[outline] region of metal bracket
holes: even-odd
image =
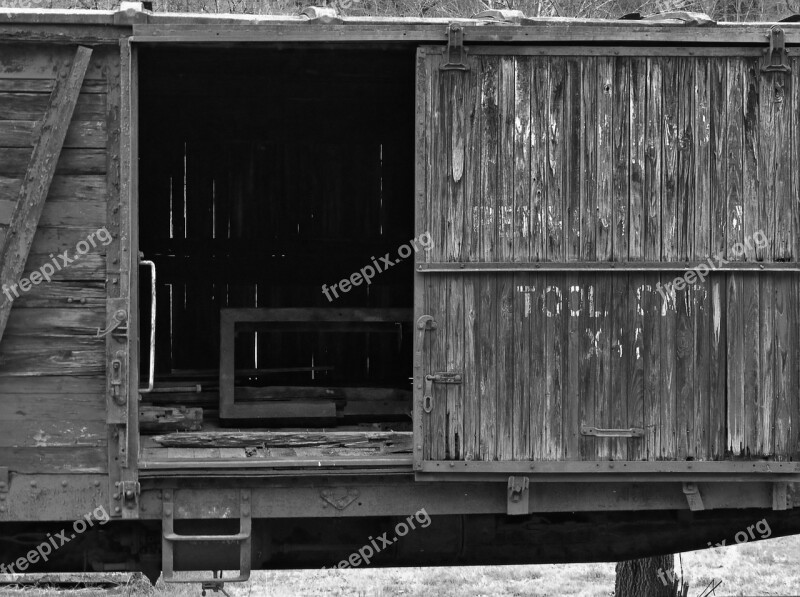
[[[761,69],[761,73],[780,73],[789,74],[792,72],[787,53],[785,43],[785,32],[781,27],[775,26],[770,29],[768,35],[770,47],[763,51],[766,57],[765,64]]]
[[[529,487],[530,481],[528,477],[516,477],[512,476],[508,478],[507,493],[507,515],[525,515],[529,514]]]
[[[683,491],[686,497],[690,511],[701,511],[705,509],[698,486],[694,483],[683,482]]]
[[[321,491],[320,496],[326,503],[323,507],[327,507],[328,504],[332,506],[338,511],[342,511],[354,502],[360,495],[359,491],[354,489],[349,489],[344,496],[337,498],[336,499],[334,490],[325,490]]]
[[[464,33],[462,25],[455,23],[450,23],[448,30],[448,41],[446,49],[444,50],[445,62],[440,68],[442,70],[455,70],[468,71],[469,67],[466,62],[466,57],[467,51],[464,47],[463,43],[464,39]]]
[[[619,438],[623,437],[632,438],[644,437],[644,428],[616,429],[602,429],[585,425],[581,427],[581,435],[597,437],[612,437]]]
[[[131,509],[135,509],[138,503],[138,499],[141,492],[141,487],[139,482],[135,481],[123,481],[120,487],[122,500],[126,508]]]
[[[10,485],[9,478],[9,471],[8,467],[0,467],[0,494],[4,494],[9,492]]]
[[[786,510],[790,507],[788,495],[788,482],[777,482],[773,484],[773,502],[772,509],[776,511],[781,511]]]

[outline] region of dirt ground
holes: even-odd
[[[224,587],[231,597],[463,597],[561,596],[606,597],[614,594],[614,563],[590,564],[441,568],[405,568],[310,571],[272,571],[255,573],[249,583]],[[676,569],[690,585],[688,596],[800,596],[800,535],[716,549],[684,553],[676,557]],[[127,583],[111,590],[86,589],[75,591],[56,591],[38,588],[16,590],[0,589],[0,597],[98,597],[106,595],[160,597],[200,597],[199,585],[164,585],[160,581],[155,588],[133,579]],[[711,584],[719,584],[712,593]]]

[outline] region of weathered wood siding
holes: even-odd
[[[792,75],[760,73],[760,57],[710,54],[703,57],[652,52],[635,55],[538,55],[469,52],[469,72],[440,71],[441,51],[423,51],[418,62],[425,116],[425,210],[418,221],[437,243],[426,259],[431,262],[670,262],[690,260],[797,261],[800,250],[798,64],[794,59]],[[493,460],[713,459],[773,456],[782,460],[800,455],[800,339],[798,335],[800,276],[789,273],[716,273],[673,294],[657,288],[685,272],[567,272],[458,272],[422,274],[424,302],[417,311],[433,315],[439,326],[425,338],[429,371],[464,371],[463,385],[434,385],[433,410],[425,424],[424,459]],[[581,424],[602,428],[645,428],[642,439],[602,439],[581,436]],[[739,248],[759,231],[767,235],[768,246]]]
[[[117,245],[115,224],[109,214],[116,213],[119,199],[118,178],[118,131],[114,134],[119,118],[119,47],[95,48],[26,266],[25,278],[65,250],[74,259],[77,244],[104,226],[115,239],[107,248],[101,241],[86,254],[53,275],[52,282],[41,282],[15,300],[0,348],[0,463],[18,472],[42,473],[103,472],[108,469],[106,410],[106,340],[93,337],[98,329],[106,326],[106,253]],[[71,63],[76,46],[21,44],[5,44],[0,52],[0,244],[8,225],[57,73]]]

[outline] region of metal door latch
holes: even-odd
[[[425,380],[425,392],[423,400],[423,408],[424,412],[429,413],[432,411],[432,387],[434,383],[447,384],[461,384],[463,377],[462,373],[448,372],[437,372],[437,373],[426,375]]]
[[[508,478],[507,495],[507,515],[525,515],[529,514],[529,489],[530,479],[527,477],[516,477],[512,476]]]
[[[122,326],[127,320],[127,314],[125,310],[119,308],[114,314],[112,322],[103,330],[98,328],[95,338],[99,338],[104,337],[113,332]]]
[[[121,389],[123,381],[123,374],[125,359],[125,351],[117,351],[115,358],[111,361],[110,380],[110,389],[112,398],[116,404],[121,406],[125,404],[125,396]]]
[[[780,27],[775,26],[771,28],[768,35],[770,46],[764,53],[766,57],[765,64],[761,69],[761,73],[783,73],[788,74],[792,72],[789,63],[788,55],[785,44],[785,31]]]

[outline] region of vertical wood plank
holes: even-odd
[[[563,404],[563,383],[564,319],[564,304],[562,288],[564,287],[564,275],[556,273],[546,275],[546,288],[544,296],[544,302],[546,313],[545,331],[546,335],[545,358],[546,391],[545,418],[547,425],[545,432],[545,450],[544,459],[549,460],[559,460],[563,458],[564,448],[562,420]]]
[[[533,108],[531,87],[532,73],[532,60],[528,57],[519,56],[514,58],[515,83],[514,96],[513,160],[514,164],[513,180],[514,208],[514,236],[513,257],[515,261],[529,261],[533,255],[532,246],[533,239],[531,215],[532,211],[531,182],[531,151],[535,142],[531,137],[531,113]]]
[[[464,213],[463,238],[461,245],[461,261],[480,261],[480,241],[481,185],[482,144],[481,97],[480,87],[481,83],[482,64],[479,57],[468,56],[470,70],[464,73],[452,73],[461,76],[464,92],[464,172],[462,177]]]
[[[547,324],[547,317],[545,300],[546,278],[544,274],[531,274],[526,297],[530,296],[530,311],[526,301],[525,311],[530,313],[531,363],[531,401],[530,416],[531,444],[532,456],[534,460],[544,460],[547,455],[547,429],[549,424],[547,406],[548,402],[547,385],[547,362],[546,358],[547,344],[546,328]]]
[[[563,183],[564,195],[565,261],[579,260],[581,253],[581,193],[583,172],[576,166],[580,164],[582,155],[581,148],[581,100],[582,66],[583,58],[570,57],[566,59],[564,113],[563,119],[564,127],[564,154]]]
[[[646,211],[645,198],[645,167],[647,114],[648,66],[647,58],[633,58],[630,62],[631,71],[630,78],[630,178],[629,182],[630,198],[630,204],[629,259],[634,260],[640,260],[644,258],[645,226]]]
[[[741,58],[728,58],[727,63],[726,92],[727,121],[726,132],[727,163],[726,168],[726,195],[727,215],[726,248],[727,258],[731,260],[744,259],[743,251],[737,255],[734,248],[742,246],[744,230],[744,71]],[[737,456],[743,452],[745,444],[744,427],[745,398],[744,375],[744,342],[743,279],[740,274],[728,274],[727,279],[727,304],[726,317],[727,351],[726,355],[727,371],[727,447],[732,455]]]
[[[761,134],[761,104],[760,89],[762,77],[760,70],[760,59],[749,58],[744,61],[743,83],[744,131],[743,193],[745,254],[748,261],[757,260],[754,243],[746,243],[761,226],[761,201],[764,190],[760,176],[762,172],[760,144]],[[744,352],[745,438],[745,449],[747,456],[755,450],[759,433],[758,420],[758,409],[761,398],[760,352],[762,347],[760,333],[760,284],[758,275],[743,275]],[[764,203],[768,202],[771,198],[763,197]]]
[[[533,372],[534,344],[539,339],[534,339],[531,330],[531,323],[533,319],[534,293],[531,284],[531,275],[525,272],[515,274],[512,287],[513,315],[513,354],[515,354],[513,384],[513,420],[515,421],[512,459],[517,460],[525,460],[533,458],[532,434],[533,430],[532,423],[534,400],[534,393],[539,392]]]
[[[498,274],[496,287],[497,291],[495,308],[498,312],[496,345],[497,349],[496,372],[497,420],[497,451],[496,456],[498,460],[512,460],[514,456],[514,431],[518,421],[515,416],[515,403],[517,399],[514,392],[515,367],[517,358],[515,351],[515,335],[517,331],[514,327],[514,287],[512,274]]]
[[[678,234],[679,186],[678,174],[680,133],[679,114],[679,93],[682,85],[676,57],[666,57],[661,59],[662,69],[662,109],[663,127],[662,146],[663,182],[661,214],[662,250],[662,258],[666,261],[674,261],[679,259]]]
[[[516,231],[515,174],[515,105],[516,98],[515,60],[513,56],[500,57],[497,81],[498,88],[497,93],[498,104],[497,109],[497,120],[499,124],[499,153],[497,169],[498,182],[497,187],[496,223],[497,229],[497,251],[493,260],[506,262],[515,260]]]
[[[711,169],[712,128],[711,113],[711,62],[719,59],[697,58],[694,62],[694,134],[694,215],[693,230],[689,231],[693,238],[690,256],[696,259],[706,259],[711,253],[712,208]]]
[[[585,57],[583,64],[582,78],[581,129],[581,244],[580,259],[591,262],[597,259],[596,243],[598,226],[597,216],[598,166],[597,140],[598,136],[598,78],[597,57]],[[598,354],[596,347],[595,291],[596,275],[582,276],[581,291],[581,310],[578,319],[578,379],[579,425],[600,426],[596,420],[596,407]],[[595,459],[597,440],[591,437],[579,437],[579,457],[583,460]],[[571,367],[577,366],[573,360]]]
[[[480,362],[478,353],[480,337],[478,333],[478,320],[479,296],[480,290],[475,283],[480,279],[472,274],[463,277],[464,283],[464,349],[463,416],[463,457],[465,461],[481,460],[481,454],[479,441],[481,430],[481,414],[479,398],[480,382],[478,368]]]
[[[602,428],[610,428],[612,419],[611,413],[612,405],[612,344],[611,346],[613,320],[612,316],[613,302],[613,275],[606,273],[596,275],[596,301],[595,320],[596,324],[595,349],[597,355],[595,415],[596,425]],[[612,455],[610,439],[600,438],[595,440],[596,460],[608,460]]]
[[[647,83],[645,143],[645,165],[644,200],[646,212],[644,224],[644,246],[643,251],[644,259],[648,261],[657,261],[661,259],[662,152],[663,145],[662,134],[664,121],[662,115],[662,80],[661,63],[658,58],[647,58]]]
[[[677,453],[677,458],[681,460],[693,455],[690,447],[694,445],[695,422],[694,418],[694,356],[693,352],[694,344],[694,300],[695,288],[690,285],[680,290],[676,288],[676,306],[677,310],[676,321],[675,353],[676,389]]]
[[[583,59],[580,124],[581,132],[581,240],[580,260],[591,261],[596,260],[597,204],[597,169],[598,165],[597,148],[598,91],[597,59],[593,57],[586,57]]]
[[[649,460],[656,460],[661,452],[661,422],[660,418],[661,410],[660,406],[661,398],[661,357],[662,351],[661,332],[662,308],[664,304],[663,291],[657,290],[656,286],[659,282],[659,276],[648,277],[649,282],[645,286],[645,314],[642,346],[644,370],[644,389],[643,387],[645,418],[644,457]]]
[[[565,144],[564,139],[565,69],[565,59],[558,57],[549,59],[550,86],[548,100],[548,145],[546,179],[547,192],[546,229],[547,259],[551,261],[561,261],[565,258],[564,224],[565,200],[563,182]]]
[[[597,136],[596,140],[597,154],[597,182],[596,257],[598,261],[607,261],[612,259],[613,230],[612,226],[613,210],[613,189],[612,185],[613,163],[614,71],[614,60],[609,57],[597,57],[597,111]]]
[[[549,142],[549,103],[550,75],[547,57],[532,57],[531,62],[531,203],[531,260],[538,261],[547,259],[546,244],[547,178]]]
[[[693,253],[694,225],[697,209],[695,202],[695,153],[694,149],[695,125],[695,98],[694,94],[695,84],[695,58],[679,58],[677,62],[678,68],[677,80],[680,86],[678,112],[678,154],[677,237],[678,259],[688,259]]]
[[[613,147],[613,167],[612,182],[613,204],[613,237],[612,244],[614,261],[627,261],[629,256],[629,219],[630,199],[629,195],[630,157],[630,113],[631,109],[630,82],[630,58],[617,56],[614,60],[614,87],[612,143]]]
[[[682,84],[677,58],[666,57],[661,59],[662,71],[662,111],[663,115],[662,142],[662,204],[661,209],[662,257],[663,261],[677,261],[679,253],[678,240],[679,176],[680,129],[679,96]],[[677,298],[675,288],[664,286],[661,327],[662,357],[661,361],[660,431],[660,459],[677,459],[678,426],[676,407],[676,360]],[[663,275],[661,284],[673,281],[672,275]]]
[[[774,455],[781,460],[788,460],[793,448],[790,443],[792,425],[798,422],[793,420],[791,407],[792,395],[798,392],[798,371],[797,362],[792,360],[794,345],[797,341],[797,322],[792,304],[794,282],[788,276],[776,276],[775,282],[774,327],[775,332],[774,349],[775,385],[774,426]]]
[[[579,424],[594,427],[600,427],[596,420],[595,402],[597,391],[597,378],[598,358],[596,340],[595,293],[596,275],[586,275],[582,286],[582,306],[579,318],[578,330],[580,335],[579,346],[580,355],[579,366],[579,390],[578,399],[580,407],[579,414]],[[585,460],[593,460],[596,452],[596,442],[595,438],[587,436],[580,438],[580,459]]]
[[[726,249],[727,211],[726,194],[726,179],[728,163],[727,111],[727,58],[715,58],[710,60],[709,85],[709,118],[710,128],[709,141],[710,175],[709,189],[710,197],[710,219],[711,237],[708,254],[714,256],[725,256]]]
[[[570,460],[578,460],[580,456],[580,365],[582,357],[581,348],[581,331],[580,326],[582,314],[584,308],[583,293],[584,275],[565,275],[564,317],[566,321],[565,332],[565,346],[564,359],[562,367],[564,378],[563,409],[563,431],[565,446],[565,459]]]
[[[646,298],[645,294],[646,288],[644,281],[644,275],[636,273],[629,276],[628,284],[627,299],[629,318],[628,326],[629,334],[629,341],[626,347],[628,353],[627,412],[626,425],[630,427],[644,427],[649,407],[644,401],[644,336]],[[627,440],[627,456],[629,460],[641,460],[645,458],[645,438],[635,438]]]
[[[612,301],[610,338],[611,348],[610,354],[611,358],[611,402],[610,406],[611,422],[610,427],[618,429],[628,427],[628,403],[629,359],[632,346],[631,335],[631,315],[628,299],[628,288],[630,275],[621,272],[612,275]],[[611,455],[612,460],[627,460],[627,439],[612,439],[610,443]]]
[[[709,291],[712,281],[697,281],[693,287],[693,301],[694,323],[693,348],[694,361],[693,370],[693,411],[691,415],[694,425],[694,430],[689,447],[689,455],[699,460],[706,460],[710,457],[708,451],[711,429],[709,417],[711,398],[711,385],[712,365],[711,352],[712,312],[710,303],[712,298]]]

